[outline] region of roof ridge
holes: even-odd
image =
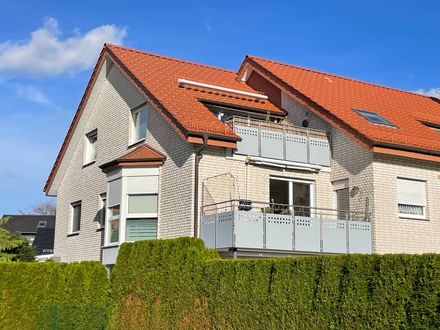
[[[105,43],[104,47],[109,48],[118,48],[133,52],[151,56],[151,57],[155,57],[182,63],[189,64],[201,67],[208,68],[231,73],[236,73],[236,71],[218,67],[206,64],[203,64],[192,61],[180,59],[169,56],[152,53],[128,47],[117,45],[106,43]]]
[[[363,84],[382,88],[399,92],[406,93],[413,95],[417,95],[422,97],[426,97],[430,98],[430,95],[421,94],[416,92],[404,90],[375,83],[365,81],[353,78],[343,76],[339,75],[318,70],[303,67],[283,62],[273,60],[251,55],[247,55],[245,56],[251,59],[256,59],[265,61],[280,65],[291,67],[305,71],[307,71],[325,75],[334,77],[345,80],[356,82]]]

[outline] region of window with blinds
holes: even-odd
[[[141,240],[156,239],[157,235],[157,208],[158,198],[157,194],[137,194],[128,196],[128,208],[126,224],[126,234],[125,241],[134,241]],[[136,218],[132,216],[136,214]]]
[[[401,178],[397,178],[398,211],[399,217],[419,219],[426,219],[426,181],[415,180],[411,179]]]
[[[156,239],[157,235],[157,218],[128,218],[126,222],[126,234],[125,241],[131,242],[129,241],[147,240]]]
[[[337,218],[341,220],[346,220],[348,219],[349,211],[349,188],[343,188],[345,189],[340,189],[335,191],[336,195],[337,207]]]

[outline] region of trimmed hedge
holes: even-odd
[[[205,308],[202,304],[200,285],[203,281],[204,261],[219,258],[216,251],[205,249],[203,241],[187,237],[178,239],[146,241],[140,241],[132,243],[124,243],[120,248],[117,261],[111,273],[111,291],[112,307],[110,313],[110,329],[194,329],[207,323],[204,313]]]
[[[173,240],[127,243],[122,246],[111,279],[112,289],[110,323],[110,329],[299,329],[440,329],[440,255],[351,255],[245,260],[220,260],[215,252],[205,249],[202,241],[192,238],[182,238]]]
[[[74,330],[83,329],[100,329],[107,324],[107,304],[109,283],[107,272],[104,266],[98,262],[66,263],[58,263],[49,262],[45,263],[0,263],[0,291],[1,295],[0,306],[1,313],[0,320],[0,329],[4,330],[49,329],[70,329]]]

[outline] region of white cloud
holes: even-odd
[[[119,28],[113,25],[104,25],[86,32],[83,36],[78,30],[73,31],[73,36],[69,38],[62,40],[60,38],[62,34],[58,27],[58,22],[53,18],[49,18],[45,23],[43,27],[31,33],[31,39],[24,42],[10,41],[0,44],[0,70],[14,74],[31,75],[54,75],[66,72],[75,73],[93,67],[104,43],[121,44],[124,38],[127,34],[126,28]]]
[[[432,88],[429,90],[425,91],[424,89],[420,89],[414,92],[426,95],[435,97],[440,98],[440,88]]]
[[[35,87],[30,85],[24,86],[26,85],[20,85],[18,84],[13,86],[17,95],[22,98],[29,101],[37,103],[46,104],[52,104],[52,103],[44,94],[44,93],[39,90]]]

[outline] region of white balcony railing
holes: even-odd
[[[242,141],[238,142],[236,153],[245,155],[261,157],[294,162],[326,166],[330,166],[330,148],[328,138],[325,132],[301,127],[296,127],[291,124],[278,123],[241,117],[233,116],[225,122],[232,127],[235,133],[241,137]]]
[[[208,248],[223,249],[239,248],[243,249],[272,250],[319,253],[372,253],[371,224],[369,214],[360,212],[353,212],[342,210],[321,209],[301,206],[287,205],[276,205],[250,201],[233,200],[203,207],[201,222],[201,237]]]

